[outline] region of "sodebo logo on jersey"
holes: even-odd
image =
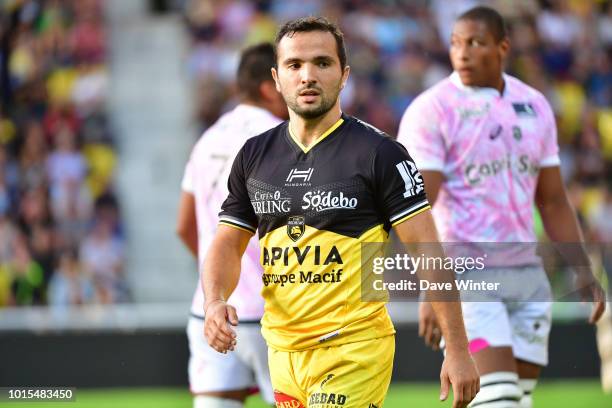
[[[358,204],[357,198],[352,198],[346,197],[341,191],[337,195],[330,191],[327,192],[318,190],[316,191],[310,191],[304,194],[303,199],[303,204],[301,208],[304,210],[313,209],[317,211],[325,211],[335,209],[355,209]]]
[[[280,191],[275,191],[274,193],[264,192],[255,192],[251,202],[256,214],[263,214],[286,213],[290,212],[291,208],[291,200],[287,197],[282,197]]]

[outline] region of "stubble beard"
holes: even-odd
[[[319,89],[321,99],[319,104],[315,106],[310,105],[300,106],[297,100],[299,95],[291,96],[287,96],[283,92],[283,97],[289,109],[304,119],[310,120],[318,118],[324,115],[332,109],[336,102],[341,88],[338,87],[334,95],[328,95],[324,93]]]

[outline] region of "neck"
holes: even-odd
[[[503,94],[505,83],[503,76],[503,73],[500,73],[500,75],[481,85],[481,87],[496,89],[501,94]]]
[[[319,117],[311,119],[307,119],[300,116],[291,110],[289,110],[289,125],[293,134],[300,142],[303,146],[307,147],[312,144],[335,123],[341,118],[341,112],[339,102],[338,100],[335,105],[325,114]]]
[[[245,105],[260,108],[267,109],[266,105],[265,107],[265,102],[261,101],[257,101],[257,102],[250,99],[244,99],[238,102],[240,103],[238,104]]]
[[[502,74],[497,79],[492,87],[500,92],[502,95],[505,87],[505,82]]]

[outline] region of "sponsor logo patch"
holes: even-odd
[[[513,136],[516,141],[519,141],[523,138],[521,128],[518,126],[513,126],[512,131],[513,129]]]
[[[458,108],[461,120],[465,120],[486,115],[490,109],[490,104],[486,103],[483,107]]]
[[[467,182],[472,186],[477,185],[490,177],[494,177],[500,174],[506,174],[512,170],[519,174],[533,177],[537,176],[539,169],[539,164],[533,160],[526,154],[521,155],[517,158],[509,154],[505,157],[493,160],[489,162],[481,163],[470,163],[465,168],[464,175]]]
[[[424,190],[424,184],[421,175],[416,166],[414,162],[409,160],[405,160],[395,165],[398,171],[404,182],[405,188],[403,195],[404,198],[409,198],[414,196],[418,194]]]
[[[308,402],[308,407],[311,408],[332,408],[341,407],[345,405],[347,401],[348,397],[346,395],[337,393],[330,393],[318,392],[310,395]]]
[[[317,191],[309,191],[304,194],[303,199],[302,209],[305,210],[313,209],[319,212],[324,211],[338,209],[355,209],[358,204],[358,199],[345,196],[343,192],[335,193],[328,191],[315,190]]]
[[[253,207],[256,214],[285,214],[291,212],[291,201],[290,197],[282,197],[281,191],[277,191],[273,192],[255,192],[251,201]]]
[[[498,138],[502,134],[503,128],[501,125],[497,125],[497,127],[493,130],[490,132],[489,136],[490,140],[494,140]]]
[[[513,103],[512,105],[515,112],[517,116],[535,117],[538,115],[537,114],[531,103]]]
[[[293,187],[306,186],[311,186],[310,180],[313,174],[314,168],[309,168],[305,170],[299,170],[294,168],[290,170],[286,180],[285,186]]]
[[[328,381],[332,379],[334,376],[334,374],[328,374],[326,378],[322,381],[320,386],[321,388],[322,389]]]
[[[275,403],[276,408],[305,408],[303,404],[295,398],[291,396],[285,394],[278,391],[274,391]]]

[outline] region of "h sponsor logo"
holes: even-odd
[[[303,183],[308,183],[313,173],[314,168],[309,168],[305,170],[291,169],[291,170],[286,180],[286,182],[291,183],[295,183],[296,181],[300,181]]]

